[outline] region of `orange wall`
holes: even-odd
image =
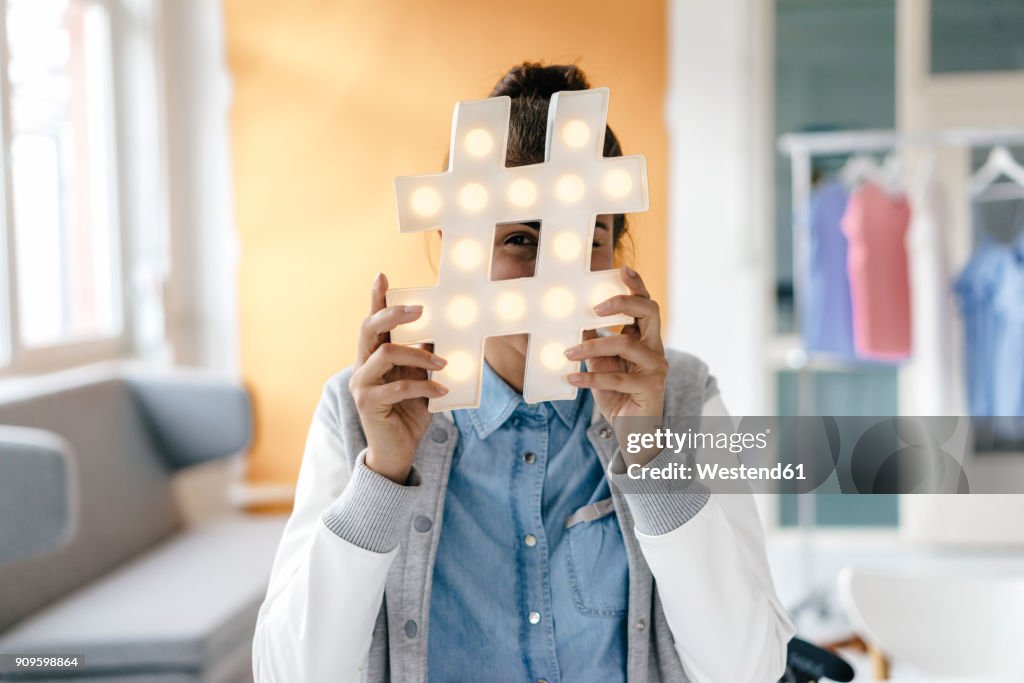
[[[665,1],[524,0],[508,3],[454,1],[225,0],[228,49],[235,90],[232,118],[236,213],[241,237],[240,308],[243,371],[256,401],[257,431],[249,477],[257,482],[290,482],[295,478],[309,421],[326,378],[352,362],[358,323],[367,310],[369,285],[376,271],[387,272],[393,286],[419,286],[434,281],[422,237],[398,234],[392,177],[439,170],[447,151],[452,107],[457,100],[482,98],[508,67],[520,61],[579,62],[595,85],[611,87],[610,121],[627,153],[647,154],[652,209],[631,219],[637,251],[633,262],[656,296],[664,301],[666,273],[665,254],[667,139],[663,122],[666,58]]]

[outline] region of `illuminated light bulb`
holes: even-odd
[[[473,376],[474,370],[479,364],[475,363],[471,355],[464,351],[454,351],[446,355],[447,364],[443,371],[443,376],[448,379],[453,381],[460,382],[468,380]]]
[[[437,191],[432,188],[426,187],[421,187],[412,194],[411,201],[411,205],[415,213],[423,217],[431,217],[437,214],[441,207],[441,198]]]
[[[460,203],[464,209],[470,212],[476,212],[481,210],[487,205],[488,199],[488,193],[484,186],[478,183],[469,183],[460,190],[459,197]]]
[[[464,270],[471,270],[477,267],[482,260],[483,253],[481,248],[477,242],[469,239],[465,239],[458,242],[453,249],[453,259],[455,264],[460,268]]]
[[[514,205],[520,207],[526,207],[530,206],[535,202],[537,195],[536,187],[531,181],[524,179],[519,179],[512,182],[508,189],[508,199]]]
[[[571,120],[563,127],[562,134],[564,142],[569,146],[575,148],[583,147],[590,140],[590,129],[587,124],[580,120]]]
[[[554,287],[547,292],[543,298],[543,307],[545,312],[550,316],[554,318],[563,318],[569,315],[572,311],[575,301],[573,294],[570,290],[564,287]]]
[[[568,232],[564,232],[555,237],[553,243],[553,250],[557,257],[563,260],[569,261],[577,257],[581,249],[581,240],[575,235]]]
[[[558,370],[562,368],[569,362],[564,353],[566,347],[556,342],[550,342],[543,347],[540,352],[540,359],[543,366],[550,370]]]
[[[457,296],[450,301],[447,307],[447,315],[451,324],[457,327],[464,327],[468,326],[474,322],[477,316],[477,305],[472,298],[465,296]]]
[[[592,307],[615,296],[626,293],[623,287],[617,287],[614,283],[608,282],[602,282],[592,288],[589,302]]]
[[[585,189],[582,179],[575,175],[568,174],[561,177],[556,184],[556,194],[560,200],[566,203],[574,203],[580,200],[583,196]]]
[[[512,321],[520,319],[526,311],[526,303],[524,298],[519,294],[515,292],[505,292],[499,296],[496,302],[496,309],[499,316],[504,319]]]
[[[626,196],[632,190],[632,179],[628,173],[621,169],[614,169],[606,173],[603,180],[603,186],[606,193],[613,197],[618,198]]]
[[[493,139],[490,133],[483,129],[477,128],[468,132],[464,141],[465,147],[468,153],[475,157],[482,157],[488,154],[493,147]]]

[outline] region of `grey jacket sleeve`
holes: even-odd
[[[325,511],[322,518],[327,527],[339,537],[367,550],[384,553],[398,546],[402,531],[409,524],[413,503],[420,487],[420,476],[414,467],[405,485],[401,485],[365,466],[365,450],[359,454],[350,480],[342,493]]]

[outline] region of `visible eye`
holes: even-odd
[[[536,248],[538,243],[535,237],[527,233],[518,232],[520,233],[514,233],[506,237],[502,243],[509,246],[522,247],[531,247]]]

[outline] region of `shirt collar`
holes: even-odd
[[[485,439],[496,430],[521,406],[525,410],[527,406],[521,394],[509,385],[485,362],[483,369],[481,400],[480,407],[465,410],[480,439]],[[586,398],[586,390],[579,390],[576,399],[545,402],[554,411],[567,427],[572,427]]]

